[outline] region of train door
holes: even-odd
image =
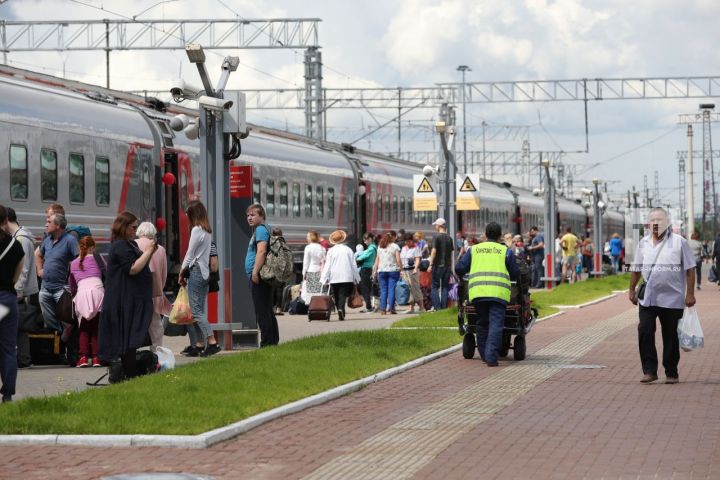
[[[163,156],[164,160],[162,168],[162,175],[169,173],[174,177],[173,183],[166,183],[160,195],[163,199],[161,203],[163,209],[161,214],[166,222],[164,231],[165,245],[170,263],[169,273],[178,273],[180,264],[187,249],[189,238],[189,224],[185,212],[190,198],[193,194],[193,184],[190,160],[187,154],[169,150],[165,150]]]
[[[357,211],[355,223],[357,229],[358,241],[366,232],[370,231],[367,223],[368,199],[367,185],[364,181],[360,181],[357,193],[357,198],[356,205]]]

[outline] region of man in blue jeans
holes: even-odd
[[[473,246],[458,262],[454,271],[459,275],[464,275],[469,272],[468,281],[468,297],[477,313],[478,319],[476,327],[477,333],[477,348],[482,359],[489,367],[498,366],[498,352],[501,348],[506,306],[511,297],[511,280],[516,280],[520,274],[512,250],[500,242],[501,226],[493,221],[486,226],[487,241]]]
[[[434,310],[446,309],[448,301],[449,282],[452,266],[452,258],[454,250],[454,241],[448,234],[446,228],[446,222],[444,218],[439,218],[432,224],[438,233],[433,240],[432,250],[430,255],[428,272],[432,273],[432,280],[431,297]]]

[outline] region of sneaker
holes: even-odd
[[[18,369],[25,369],[30,368],[34,365],[31,363],[18,363]]]
[[[499,366],[499,363],[496,361],[492,362],[486,362],[486,365],[489,367],[495,367]]]
[[[84,355],[80,357],[75,366],[77,368],[81,368],[88,367],[89,365],[89,360],[87,356]]]
[[[93,357],[92,360],[92,367],[101,367],[102,365],[100,359],[97,357]]]
[[[341,310],[339,310],[338,313],[339,319],[340,321],[344,321],[345,317],[345,312]]]
[[[189,345],[179,353],[182,354],[180,355],[187,356],[189,352],[193,350],[194,346],[193,345]]]
[[[2,403],[7,403],[12,401],[12,395],[7,394],[3,394],[2,397]]]
[[[667,377],[665,383],[668,384],[675,384],[679,383],[679,377]]]
[[[406,314],[411,314],[418,313],[413,309],[409,309],[401,312],[399,313]]]
[[[195,346],[191,346],[187,353],[185,355],[189,357],[198,357],[202,351],[204,351],[202,347]]]
[[[217,344],[210,344],[203,350],[198,354],[202,357],[208,357],[213,355],[221,351],[221,347]]]
[[[361,313],[372,313],[373,311],[374,310],[370,310],[366,308],[364,308],[358,312]]]
[[[646,373],[640,381],[640,383],[647,384],[651,383],[657,380],[658,380],[658,378],[656,374],[654,374]]]

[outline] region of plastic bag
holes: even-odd
[[[685,309],[682,319],[679,322],[677,331],[680,345],[683,351],[690,351],[695,349],[704,347],[704,337],[696,310],[694,307],[689,307]]]
[[[158,358],[158,362],[160,366],[161,371],[173,369],[175,366],[175,358],[173,352],[169,348],[158,346],[155,352]]]
[[[193,323],[192,313],[190,308],[189,299],[186,287],[182,286],[180,288],[168,320],[172,323],[180,325],[184,325]]]

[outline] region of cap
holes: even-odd
[[[432,225],[445,226],[446,222],[444,218],[438,218],[434,223],[433,221]]]

